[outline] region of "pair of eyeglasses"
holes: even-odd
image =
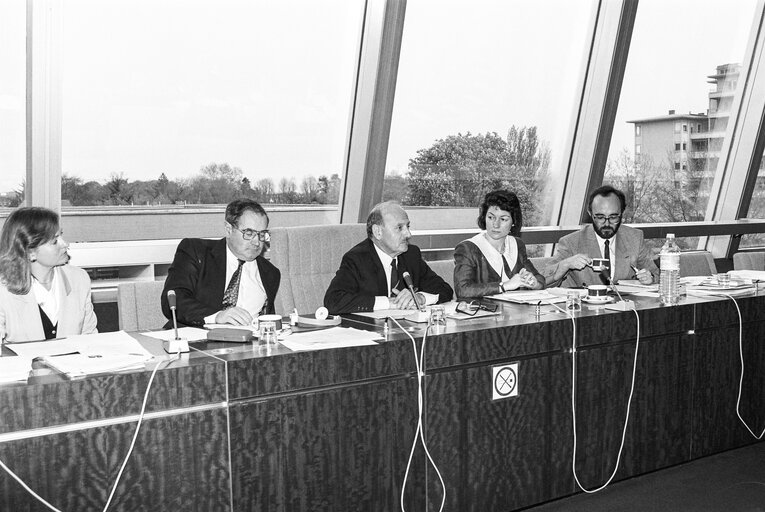
[[[622,215],[620,214],[614,214],[606,216],[607,215],[598,214],[592,215],[593,219],[599,222],[604,222],[607,220],[611,223],[615,223],[619,221],[622,217]]]
[[[235,226],[234,225],[234,229],[241,232],[244,240],[252,240],[256,237],[262,242],[270,242],[270,234],[269,230],[265,230],[259,231],[258,230],[246,229],[242,230]]]
[[[489,304],[472,301],[469,302],[463,301],[459,302],[456,308],[456,312],[466,314],[472,316],[476,315],[479,310],[482,310],[490,312],[496,312],[499,306],[495,304]]]

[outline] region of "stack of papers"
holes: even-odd
[[[376,345],[376,340],[384,339],[379,333],[352,328],[334,327],[329,329],[305,332],[295,333],[280,341],[281,344],[293,351],[314,350],[349,347],[367,345]]]
[[[691,284],[687,285],[686,290],[687,294],[698,296],[741,296],[750,294],[756,291],[756,286],[749,281],[730,279],[730,286],[720,286],[715,277],[709,277],[696,284]]]
[[[0,357],[0,383],[14,382],[19,381],[26,381],[32,366],[32,360],[28,358],[9,356]]]
[[[74,336],[63,339],[25,343],[10,343],[5,346],[21,357],[30,360],[36,359],[69,376],[76,377],[92,374],[145,368],[145,362],[153,359],[152,355],[135,339],[123,331]]]
[[[636,280],[621,280],[615,285],[619,293],[625,293],[639,296],[654,297],[658,297],[658,283],[647,285],[640,283],[640,281],[635,279]]]
[[[487,298],[522,304],[528,304],[535,305],[539,303],[547,304],[554,303],[566,302],[566,298],[565,294],[561,295],[554,294],[549,290],[514,290],[498,294],[487,296]]]
[[[41,357],[37,360],[44,362],[47,366],[68,376],[73,378],[96,374],[132,370],[145,369],[145,358],[140,354],[122,354],[88,355],[76,353],[78,354],[71,354]]]
[[[765,271],[749,270],[734,270],[728,272],[732,280],[734,279],[743,280],[748,280],[756,282],[765,282]]]

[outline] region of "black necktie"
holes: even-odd
[[[613,277],[611,273],[610,264],[610,257],[609,240],[605,240],[604,245],[603,256],[606,261],[604,262],[603,269],[600,273],[600,278],[603,283],[607,285],[611,284],[609,281],[609,276]]]
[[[239,264],[238,267],[232,276],[223,296],[222,307],[224,309],[230,308],[236,305],[238,298],[239,287],[241,278],[242,267],[245,262],[242,260],[238,260]]]
[[[397,286],[399,281],[397,269],[397,259],[393,258],[391,262],[390,290],[392,292]]]

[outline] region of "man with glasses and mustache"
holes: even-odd
[[[624,193],[610,186],[601,186],[590,194],[588,200],[588,211],[592,219],[592,224],[584,226],[578,231],[562,237],[557,244],[553,260],[542,272],[548,286],[578,287],[597,284],[609,284],[609,275],[614,282],[627,279],[638,279],[643,285],[658,282],[659,271],[653,261],[650,249],[645,245],[642,231],[621,224],[626,202]],[[596,271],[592,268],[594,258],[606,259],[605,269]]]
[[[164,287],[162,298],[162,312],[168,319],[172,319],[166,292],[174,289],[177,299],[177,308],[176,312],[178,323],[191,326],[201,326],[207,323],[242,325],[250,325],[259,314],[274,314],[274,299],[280,284],[280,271],[262,256],[270,240],[268,216],[260,204],[247,198],[228,203],[225,214],[225,237],[218,240],[211,240],[192,238],[183,239],[178,247]]]

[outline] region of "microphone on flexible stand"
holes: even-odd
[[[404,271],[402,276],[404,280],[407,287],[412,295],[414,301],[416,305],[418,310],[424,311],[424,307],[420,305],[417,299],[415,291],[413,286],[413,282],[411,276],[408,271]]]
[[[621,295],[618,289],[612,280],[609,267],[605,267],[601,272],[603,276],[605,276],[612,289],[614,290],[619,298],[619,302],[613,305],[609,304],[605,306],[608,309],[618,310],[623,311],[635,309],[634,301],[629,300],[625,300]]]
[[[173,340],[163,341],[163,347],[166,352],[176,354],[182,352],[189,352],[188,342],[186,340],[179,338],[178,331],[176,313],[177,306],[175,290],[168,290],[167,295],[168,303],[171,310],[175,337]]]

